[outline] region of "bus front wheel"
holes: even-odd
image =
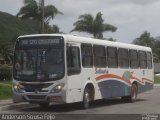
[[[84,91],[83,98],[83,100],[82,105],[84,109],[85,109],[89,108],[90,98],[89,88],[87,86]]]

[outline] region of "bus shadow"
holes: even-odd
[[[98,107],[104,107],[105,106],[107,107],[107,106],[119,105],[119,104],[132,104],[131,102],[122,101],[122,100],[117,98],[116,99],[108,99],[108,100],[98,100],[98,101],[96,101],[91,104],[91,108],[98,108]],[[146,101],[146,99],[137,99],[136,104],[138,102]],[[134,104],[134,103],[133,104]]]
[[[21,111],[26,112],[55,112],[62,113],[75,111],[80,110],[84,110],[81,106],[81,104],[79,103],[72,103],[72,104],[56,105],[52,105],[48,107],[44,108],[37,107],[37,106],[35,107],[22,109]],[[91,105],[89,109],[91,109],[103,107],[112,106],[120,104],[133,104],[129,102],[124,102],[120,99],[110,99],[108,100],[97,100],[91,103]],[[142,102],[147,100],[145,99],[137,99],[136,103],[138,102]]]

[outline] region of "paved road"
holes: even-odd
[[[48,108],[46,108],[42,109],[37,106],[35,106],[28,108],[17,109],[5,111],[3,112],[8,113],[16,113],[37,112],[50,112],[59,114],[138,114],[159,113],[160,115],[160,87],[155,87],[154,89],[145,93],[138,95],[138,99],[137,102],[133,103],[125,103],[120,100],[122,99],[116,99],[108,100],[104,101],[100,100],[93,103],[92,104],[91,108],[86,110],[81,109],[80,105],[78,104],[59,105],[55,106],[51,106]]]

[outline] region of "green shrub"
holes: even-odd
[[[8,85],[6,85],[0,84],[0,100],[7,99],[11,98],[9,99],[11,99],[12,95],[12,87]]]
[[[0,78],[1,82],[2,80],[11,79],[12,75],[12,66],[6,65],[7,64],[3,65],[0,65]]]

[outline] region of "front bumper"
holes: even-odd
[[[65,101],[63,96],[62,98],[62,94],[58,94],[42,93],[18,93],[14,91],[13,92],[13,102],[15,103],[22,102],[37,103],[37,104],[41,103],[45,103],[58,104],[65,104]]]

